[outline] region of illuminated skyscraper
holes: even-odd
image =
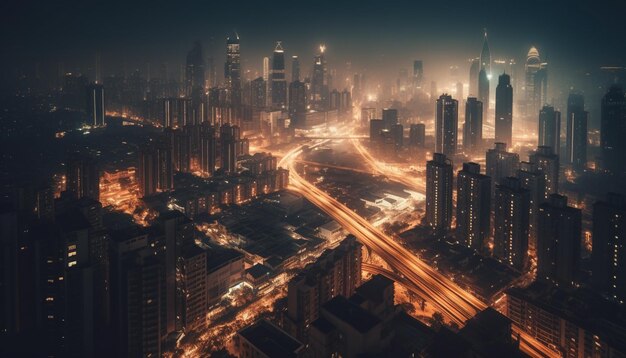
[[[469,91],[468,95],[475,97],[479,95],[478,89],[478,85],[480,66],[480,58],[475,58],[471,60],[469,76]]]
[[[229,92],[229,103],[234,106],[239,106],[241,103],[241,76],[240,41],[239,37],[236,33],[234,37],[227,38],[227,57],[225,65],[225,76],[226,86]]]
[[[529,215],[530,195],[529,191],[523,188],[519,179],[512,177],[507,177],[502,179],[496,187],[494,202],[494,248],[493,253],[496,258],[521,271],[525,267],[527,259],[529,227]]]
[[[426,169],[426,223],[439,234],[445,234],[450,228],[452,216],[452,193],[453,181],[452,164],[445,154],[439,153],[434,153],[432,160],[427,162]]]
[[[486,73],[488,78],[492,77],[491,76],[491,56],[488,41],[486,28],[484,31],[484,35],[483,46],[481,51],[480,60],[480,68],[485,70]]]
[[[495,143],[495,147],[493,149],[489,149],[486,154],[486,175],[490,176],[492,180],[492,195],[496,186],[501,180],[507,177],[513,176],[517,170],[519,165],[519,154],[508,152],[506,143]]]
[[[520,169],[517,171],[516,176],[520,181],[523,188],[529,191],[530,196],[529,217],[529,245],[534,248],[536,247],[537,229],[537,220],[539,207],[545,200],[545,180],[544,173],[534,164],[527,162],[520,162]]]
[[[435,138],[436,146],[435,151],[446,155],[447,156],[454,156],[457,152],[458,113],[458,102],[449,95],[447,94],[442,94],[436,102],[436,127]]]
[[[555,110],[554,107],[546,105],[541,110],[539,114],[538,143],[539,146],[548,146],[552,148],[553,152],[558,154],[560,149],[560,137],[561,117],[561,113]]]
[[[565,162],[572,165],[575,170],[581,170],[586,168],[587,160],[587,141],[588,135],[587,131],[588,119],[588,113],[584,109],[584,96],[581,94],[571,92],[568,97],[566,133],[566,145]]]
[[[252,107],[259,108],[264,108],[266,104],[267,100],[266,95],[266,91],[267,87],[266,82],[263,77],[259,77],[251,81],[250,86],[250,103]]]
[[[489,113],[489,109],[490,83],[486,70],[482,67],[479,72],[478,79],[478,98],[483,104],[484,112]]]
[[[538,168],[544,174],[545,184],[545,188],[544,199],[547,200],[551,194],[558,194],[559,180],[559,156],[555,154],[551,146],[538,146],[536,151],[529,156],[529,161]]]
[[[463,147],[466,153],[470,153],[482,147],[482,137],[483,115],[482,102],[478,101],[475,97],[468,97],[467,99],[465,111],[465,121],[463,127]]]
[[[319,54],[315,56],[314,60],[312,77],[311,82],[311,101],[312,109],[319,111],[324,111],[328,109],[329,95],[328,72],[327,66],[324,54],[325,50],[325,46],[321,45]]]
[[[276,109],[285,108],[287,104],[287,86],[285,76],[285,66],[284,49],[283,49],[280,41],[278,41],[275,48],[272,59],[272,64],[270,76],[271,107]]]
[[[532,116],[538,112],[542,105],[547,102],[547,63],[542,62],[537,48],[531,47],[527,55],[527,58],[525,66],[525,88],[526,116]]]
[[[87,106],[87,112],[89,116],[89,124],[93,126],[99,127],[105,125],[105,105],[104,88],[102,84],[93,83],[88,87]]]
[[[511,147],[513,146],[512,139],[512,122],[513,100],[513,89],[510,80],[510,76],[506,74],[500,75],[496,91],[495,120],[495,141],[500,142],[507,143],[507,145]]]
[[[479,252],[483,251],[484,246],[489,235],[491,194],[491,178],[485,175],[480,174],[480,165],[476,163],[464,163],[462,170],[458,172],[457,179],[456,233],[457,240],[467,246]]]
[[[603,168],[616,174],[623,173],[626,171],[626,161],[624,155],[626,152],[626,99],[623,89],[618,85],[613,85],[602,99],[601,116],[601,145],[603,160]]]
[[[560,285],[573,286],[576,282],[579,269],[581,240],[581,210],[567,206],[567,197],[555,194],[549,197],[549,202],[543,203],[539,208],[537,247],[537,279],[550,281]]]
[[[293,57],[292,55],[292,76],[291,80],[292,82],[296,81],[300,81],[300,62],[298,56],[294,55]]]
[[[221,167],[224,172],[228,174],[235,174],[237,171],[237,156],[238,158],[237,144],[240,139],[240,130],[238,126],[227,124],[225,124],[220,127],[220,149]]]
[[[614,193],[609,193],[606,201],[597,201],[593,207],[593,225],[592,280],[595,287],[603,292],[608,293],[610,297],[621,302],[626,301],[626,247],[624,243],[626,239],[626,198],[622,195]]]

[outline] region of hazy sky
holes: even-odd
[[[616,0],[578,1],[521,0],[509,1],[350,1],[346,2],[319,0],[299,1],[116,1],[44,1],[10,0],[0,4],[2,60],[3,64],[56,63],[62,60],[69,67],[91,59],[96,51],[101,52],[104,65],[115,63],[138,67],[140,63],[181,62],[194,40],[201,40],[207,53],[212,50],[221,62],[225,37],[235,29],[242,38],[242,55],[248,68],[260,67],[260,57],[270,55],[276,40],[282,40],[288,55],[299,54],[306,69],[318,43],[323,42],[328,46],[329,57],[336,64],[350,60],[355,68],[389,68],[408,67],[414,58],[424,59],[426,72],[435,63],[442,65],[464,65],[467,58],[479,55],[482,27],[488,29],[493,57],[513,57],[522,61],[530,45],[536,45],[552,64],[579,69],[607,64],[626,65],[626,1]]]

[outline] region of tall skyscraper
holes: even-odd
[[[235,174],[237,171],[237,159],[238,155],[237,148],[237,143],[240,138],[240,128],[235,125],[225,124],[220,127],[220,149],[221,167],[224,172],[228,174]]]
[[[538,112],[542,105],[547,102],[547,63],[541,61],[541,60],[538,50],[534,46],[529,49],[525,65],[525,89],[526,115],[533,116]]]
[[[603,168],[616,174],[623,173],[626,171],[626,160],[624,160],[624,153],[626,153],[626,98],[622,87],[618,85],[613,85],[602,99],[601,112],[601,136],[600,143],[602,151]]]
[[[480,58],[480,68],[485,70],[487,76],[490,80],[491,74],[491,56],[488,42],[487,33],[486,29],[485,28],[484,33],[483,46],[481,51]]]
[[[513,147],[512,138],[512,127],[513,95],[513,89],[511,85],[510,76],[505,73],[499,76],[499,79],[496,91],[495,120],[495,141],[506,143],[509,147]]]
[[[266,94],[267,86],[266,82],[263,77],[259,77],[251,81],[250,86],[250,105],[256,108],[264,108],[267,102],[267,92]]]
[[[231,37],[227,38],[227,56],[225,66],[225,76],[226,86],[229,91],[228,95],[230,104],[234,106],[239,106],[241,103],[241,75],[240,42],[239,36],[235,33],[235,37]]]
[[[445,234],[450,228],[452,216],[452,191],[453,183],[452,164],[445,154],[439,153],[433,153],[433,159],[427,162],[426,171],[426,223],[439,234]]]
[[[558,154],[560,150],[560,137],[561,117],[561,113],[555,110],[554,107],[546,105],[541,110],[539,114],[538,141],[538,146],[548,146],[552,148],[554,153]]]
[[[186,58],[185,77],[185,97],[194,98],[202,96],[204,92],[205,79],[204,62],[202,51],[202,47],[200,42],[195,42],[193,48],[188,53]]]
[[[211,177],[214,174],[216,165],[217,147],[217,140],[215,134],[215,128],[207,125],[202,127],[200,135],[200,154],[199,156],[200,168],[202,172]]]
[[[523,188],[529,191],[530,196],[529,219],[529,246],[536,249],[537,227],[537,222],[539,207],[545,200],[545,177],[543,172],[534,164],[527,162],[521,162],[520,167],[516,175],[520,181]]]
[[[582,94],[572,92],[568,95],[566,134],[566,145],[565,162],[572,165],[575,170],[581,170],[587,167],[587,144],[588,134],[587,130],[588,120],[588,113],[584,109],[584,98]]]
[[[478,86],[480,66],[480,58],[475,58],[470,60],[471,64],[470,63],[469,82],[469,91],[468,95],[474,97],[479,96]]]
[[[398,113],[397,109],[384,108],[382,112],[382,118],[385,129],[391,130],[392,126],[398,124]]]
[[[171,147],[167,141],[159,141],[156,143],[148,144],[139,150],[137,177],[139,185],[140,193],[142,197],[149,196],[161,191],[165,191],[173,189],[173,164]]]
[[[462,170],[458,172],[457,179],[456,235],[457,240],[467,246],[477,251],[482,252],[490,231],[491,178],[485,175],[480,174],[480,165],[476,163],[464,163]]]
[[[548,146],[539,146],[536,151],[529,156],[529,161],[539,169],[544,174],[545,188],[544,199],[547,200],[551,194],[558,194],[559,182],[559,171],[560,167],[558,155],[554,154],[552,147]]]
[[[626,299],[626,246],[624,242],[626,238],[626,198],[622,195],[614,193],[609,193],[606,201],[597,201],[593,207],[593,240],[592,263],[592,282],[597,289],[607,293],[612,298],[623,303]]]
[[[284,49],[283,49],[280,41],[278,41],[274,50],[272,61],[272,66],[270,75],[271,99],[271,107],[277,109],[285,108],[287,104],[287,87],[285,75],[285,66]]]
[[[463,127],[463,147],[466,153],[471,153],[482,147],[483,138],[482,137],[483,113],[482,102],[478,101],[475,97],[468,97],[467,99],[465,111],[465,121]]]
[[[293,81],[291,82],[300,81],[300,63],[299,59],[297,55],[293,55],[295,56],[292,56],[292,72],[291,81]]]
[[[503,179],[514,175],[519,166],[519,155],[516,153],[508,152],[506,143],[495,143],[495,147],[493,149],[489,149],[486,154],[486,175],[490,176],[492,180],[492,195],[494,193],[496,186]]]
[[[494,248],[493,253],[496,258],[519,270],[523,270],[526,265],[527,260],[529,225],[529,217],[530,195],[529,191],[523,188],[519,179],[512,177],[506,177],[500,181],[496,188],[494,200]]]
[[[424,147],[425,143],[425,124],[421,123],[411,124],[409,131],[409,146],[418,147]]]
[[[306,107],[306,86],[304,82],[299,81],[295,81],[290,83],[289,88],[289,112],[291,119],[292,125],[296,128],[301,128],[305,125]]]
[[[87,113],[89,116],[89,125],[97,127],[104,126],[105,124],[105,97],[104,88],[102,84],[94,83],[88,87],[87,104]]]
[[[446,155],[447,156],[454,156],[457,152],[458,113],[458,102],[449,95],[447,94],[442,94],[436,102],[436,127],[435,138],[436,146],[435,151]]]
[[[581,210],[567,206],[567,197],[556,194],[550,196],[549,201],[542,204],[539,210],[537,248],[537,279],[547,280],[563,286],[573,286],[576,282],[579,270],[581,239]]]
[[[311,81],[311,105],[314,110],[320,111],[324,111],[328,109],[329,95],[328,71],[326,61],[324,54],[325,50],[325,45],[320,45],[320,53],[314,57],[313,71]]]
[[[483,104],[484,112],[489,113],[489,107],[490,85],[490,81],[487,74],[486,70],[482,67],[479,72],[478,81],[478,98]]]
[[[100,170],[94,159],[88,156],[77,153],[73,153],[69,155],[66,167],[66,191],[71,198],[78,199],[85,197],[90,198],[95,200],[99,200],[99,196]]]

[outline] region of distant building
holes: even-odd
[[[588,119],[588,113],[584,108],[584,98],[582,94],[571,92],[568,97],[566,127],[566,143],[565,162],[572,165],[575,170],[582,170],[586,168],[587,164]]]
[[[600,145],[602,150],[603,164],[603,168],[616,174],[623,173],[626,171],[626,160],[624,160],[624,153],[626,153],[626,127],[624,124],[626,121],[626,98],[623,89],[618,85],[613,85],[602,99],[601,112],[601,132]]]
[[[456,233],[457,240],[467,246],[479,252],[482,252],[490,231],[491,178],[485,175],[480,174],[480,165],[476,163],[464,163],[462,170],[458,172],[457,179]]]
[[[99,186],[100,180],[100,170],[94,158],[76,153],[74,153],[69,155],[66,165],[66,192],[71,198],[78,199],[86,197],[96,200],[99,200],[100,192]]]
[[[280,41],[278,41],[275,48],[272,58],[272,63],[270,77],[270,85],[271,107],[277,109],[286,108],[287,104],[287,88],[285,74],[285,64],[284,51]]]
[[[427,162],[426,169],[426,223],[437,232],[441,234],[447,232],[450,228],[452,216],[452,189],[453,183],[452,164],[445,154],[438,153],[434,153],[432,160]]]
[[[447,156],[453,156],[457,153],[458,123],[458,102],[450,96],[446,94],[442,94],[436,102],[436,107],[435,140],[436,144],[435,151],[439,153],[443,153]]]
[[[492,193],[494,193],[496,185],[499,184],[502,179],[514,175],[519,166],[519,154],[508,152],[506,143],[495,143],[494,149],[489,149],[486,153],[486,175],[490,176],[492,180]]]
[[[545,181],[545,188],[544,199],[547,200],[551,194],[558,194],[559,182],[559,172],[560,168],[559,161],[559,156],[555,154],[551,146],[539,146],[536,151],[529,156],[529,161],[543,172]]]
[[[483,117],[483,104],[474,97],[468,97],[467,99],[465,111],[465,121],[463,127],[463,147],[466,153],[471,153],[482,147],[483,139],[482,135]]]
[[[566,287],[576,285],[580,268],[581,226],[581,210],[567,206],[567,197],[556,194],[551,194],[549,202],[543,203],[539,208],[537,246],[537,278],[543,280],[547,280]]]
[[[494,247],[493,252],[495,257],[501,261],[519,270],[523,270],[527,263],[527,256],[528,246],[530,194],[528,190],[524,189],[519,179],[512,177],[507,177],[502,179],[496,187],[494,202]]]
[[[539,114],[538,141],[538,145],[551,147],[554,153],[558,154],[560,150],[560,137],[561,117],[561,113],[555,110],[554,107],[546,105],[541,110]]]
[[[496,90],[495,124],[495,141],[506,143],[509,147],[513,147],[512,137],[513,117],[512,113],[513,111],[513,89],[511,85],[511,81],[510,76],[506,74],[501,74],[498,83]]]
[[[425,124],[421,123],[411,124],[409,131],[409,146],[423,148],[425,145]]]
[[[89,125],[97,127],[105,126],[105,117],[106,113],[105,106],[105,100],[104,85],[95,83],[90,85],[87,89],[88,93],[87,100],[87,113],[89,116]]]

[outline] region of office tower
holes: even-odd
[[[519,270],[523,270],[526,264],[528,247],[530,194],[528,190],[524,189],[520,180],[513,177],[507,177],[502,179],[496,187],[494,202],[494,248],[493,253],[496,258]]]
[[[87,87],[88,94],[87,97],[87,111],[86,111],[89,116],[89,125],[96,127],[105,126],[105,116],[106,114],[105,105],[104,88],[102,84],[94,83]]]
[[[296,128],[303,128],[305,124],[305,118],[307,109],[306,106],[306,86],[304,82],[299,81],[295,81],[290,83],[289,88],[289,113],[291,120],[292,125]]]
[[[536,248],[537,229],[537,220],[539,207],[545,200],[545,177],[543,172],[534,164],[527,162],[521,162],[519,170],[517,172],[516,176],[520,181],[523,188],[529,191],[530,196],[529,219],[529,246],[532,248]]]
[[[531,116],[535,114],[547,100],[547,63],[542,62],[538,51],[535,47],[531,47],[527,55],[525,66],[525,86],[526,114]]]
[[[494,149],[489,149],[486,153],[486,173],[492,180],[492,194],[493,194],[496,186],[503,179],[514,175],[519,166],[519,154],[508,152],[506,143],[495,143]]]
[[[100,171],[98,166],[93,158],[77,153],[71,153],[68,157],[66,168],[66,192],[71,198],[78,199],[86,197],[96,200],[99,200],[99,195]]]
[[[157,171],[156,175],[157,183],[157,189],[163,191],[171,190],[174,186],[173,179],[173,167],[172,152],[171,148],[166,141],[160,141],[156,142],[156,165]]]
[[[623,154],[626,153],[626,100],[623,88],[618,85],[613,85],[602,99],[601,110],[601,135],[600,144],[602,152],[603,162],[603,168],[608,171],[618,174],[626,172],[626,161]]]
[[[264,80],[267,83],[269,83],[270,77],[270,61],[269,57],[264,57],[263,60],[263,71],[262,76]]]
[[[551,194],[548,201],[540,205],[538,220],[537,255],[537,279],[547,280],[563,286],[572,286],[576,283],[579,267],[581,239],[581,210],[567,206],[567,197],[556,194]]]
[[[559,156],[554,153],[552,147],[546,146],[538,146],[536,151],[529,156],[529,161],[539,169],[544,174],[545,188],[544,199],[547,200],[551,194],[558,194],[559,182]]]
[[[206,250],[194,244],[183,246],[180,257],[178,258],[177,269],[181,277],[181,289],[184,293],[183,298],[183,320],[182,324],[185,329],[190,331],[198,329],[205,328],[207,322],[206,318],[208,305],[207,278],[207,250]]]
[[[263,77],[259,77],[251,81],[250,86],[250,103],[252,107],[259,108],[264,108],[267,102],[267,95],[266,91],[267,89],[267,85]]]
[[[421,123],[411,124],[409,132],[409,146],[418,147],[424,147],[425,143],[425,124]]]
[[[201,42],[195,42],[193,48],[188,53],[186,58],[185,77],[185,95],[190,98],[197,98],[203,95],[205,82],[204,62],[203,58]]]
[[[220,149],[221,167],[224,172],[228,174],[236,174],[237,170],[237,159],[238,155],[237,150],[237,143],[240,139],[240,131],[238,126],[227,124],[225,124],[220,127]]]
[[[278,41],[274,50],[272,58],[272,64],[270,76],[271,107],[276,109],[285,108],[287,104],[287,87],[285,75],[285,66],[284,49],[283,49],[280,41]]]
[[[555,110],[554,107],[546,105],[541,110],[539,114],[538,143],[539,146],[548,146],[552,148],[553,152],[558,154],[560,149],[560,136],[561,116],[560,112]]]
[[[468,97],[467,99],[465,111],[465,121],[463,127],[463,147],[466,153],[471,153],[482,147],[482,133],[483,113],[482,102],[478,101],[475,97]]]
[[[582,94],[571,92],[568,97],[567,112],[566,137],[566,145],[565,162],[572,165],[575,170],[583,170],[587,164],[587,141],[588,135],[587,131],[588,121],[588,113],[584,109],[584,98]]]
[[[414,60],[413,65],[413,87],[416,88],[420,88],[422,87],[423,77],[423,64],[422,60]]]
[[[426,171],[427,182],[426,185],[426,221],[429,226],[434,229],[437,233],[444,234],[449,230],[452,216],[452,196],[453,178],[451,161],[443,153],[433,153],[433,159],[427,162]]]
[[[484,33],[483,46],[481,51],[480,58],[480,68],[485,70],[487,76],[490,80],[491,74],[491,58],[486,29],[485,28]]]
[[[159,141],[158,143],[146,145],[139,150],[137,177],[141,196],[143,197],[151,195],[161,191],[165,191],[173,189],[173,169],[172,150],[169,144],[165,141]]]
[[[325,111],[328,107],[329,94],[328,71],[326,61],[324,54],[325,50],[325,45],[320,45],[320,53],[314,57],[313,71],[311,81],[311,104],[313,110],[320,111]]]
[[[163,98],[162,126],[168,128],[177,127],[181,128],[189,124],[192,124],[192,104],[191,99],[177,97]]]
[[[382,118],[385,129],[391,129],[393,125],[398,124],[398,113],[397,109],[389,109],[387,108],[382,110]]]
[[[478,83],[478,99],[483,103],[483,107],[485,112],[489,113],[490,82],[486,71],[483,67],[479,72]]]
[[[457,152],[457,142],[458,120],[458,102],[450,96],[446,94],[442,94],[436,102],[436,129],[435,138],[436,146],[435,151],[446,155],[447,156],[454,156]]]
[[[475,97],[479,95],[478,86],[480,66],[480,58],[475,58],[471,60],[469,76],[469,91],[468,95]]]
[[[191,137],[189,133],[180,129],[172,130],[167,128],[166,131],[172,151],[173,169],[177,171],[187,173],[191,172]]]
[[[293,55],[295,56],[292,56],[292,72],[291,81],[293,81],[291,82],[300,81],[300,63],[299,59],[297,55]]]
[[[500,75],[496,91],[495,122],[495,141],[506,143],[509,147],[513,148],[512,137],[512,122],[513,100],[513,89],[510,80],[510,76],[506,74]]]
[[[231,37],[227,38],[227,56],[225,66],[225,78],[226,86],[230,92],[229,93],[229,105],[238,106],[241,104],[241,77],[240,40],[238,35],[236,33],[235,37]]]
[[[463,169],[458,172],[457,179],[456,235],[457,240],[463,244],[479,252],[483,251],[484,246],[488,237],[490,229],[491,178],[485,175],[480,174],[480,166],[478,163],[463,163]]]
[[[314,264],[310,265],[304,270],[290,280],[288,284],[287,303],[287,310],[284,316],[284,327],[286,331],[295,337],[306,342],[309,325],[318,318],[320,305],[339,295],[348,297],[355,293],[355,289],[361,284],[362,245],[353,236],[349,236],[340,243],[336,248],[325,251]]]
[[[592,281],[595,288],[607,293],[610,297],[622,303],[626,300],[626,263],[624,259],[626,255],[626,246],[624,242],[626,238],[626,198],[622,195],[615,193],[608,193],[606,201],[597,201],[593,207],[593,239],[592,262]]]
[[[200,134],[200,153],[199,158],[201,171],[207,175],[212,177],[215,172],[216,162],[217,147],[216,142],[215,131],[214,127],[207,126],[203,126],[202,130]]]
[[[381,139],[381,134],[382,132],[385,128],[383,120],[379,119],[373,119],[371,120],[370,121],[370,130],[369,135],[370,143],[376,143],[380,141]]]

